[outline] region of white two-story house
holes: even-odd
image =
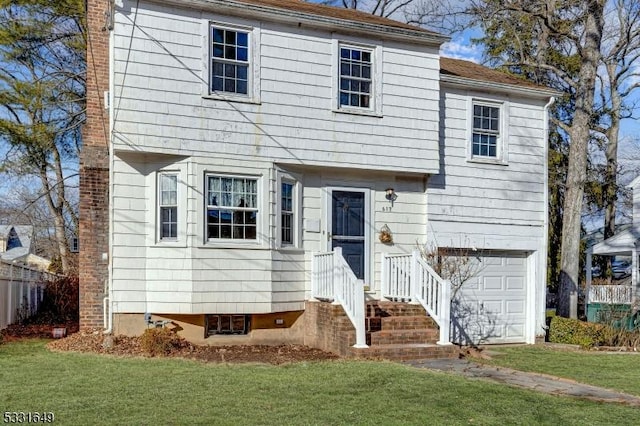
[[[109,217],[104,249],[94,247],[96,261],[84,263],[87,278],[96,267],[106,270],[104,283],[84,287],[86,305],[101,311],[109,331],[136,334],[148,327],[142,316],[150,312],[155,320],[173,321],[188,338],[214,343],[223,334],[236,333],[241,342],[305,342],[305,315],[309,302],[323,297],[318,280],[343,260],[348,267],[345,275],[359,287],[357,301],[389,297],[387,256],[408,256],[424,243],[469,258],[482,265],[458,294],[453,311],[451,340],[462,341],[490,329],[483,342],[530,342],[543,333],[546,253],[546,197],[547,107],[554,92],[475,64],[440,57],[440,47],[448,38],[426,30],[362,13],[292,0],[192,0],[188,1],[118,0],[111,4],[90,0],[88,13],[95,30],[91,54],[97,67],[97,111],[87,119],[104,120],[108,151],[102,170],[108,170],[104,204],[86,204],[80,245],[84,249],[97,241],[91,231],[106,225],[92,221],[97,213]],[[461,317],[461,306],[489,316],[480,329]],[[328,268],[321,259],[341,253]],[[100,144],[88,137],[89,152]]]

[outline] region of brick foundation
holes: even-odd
[[[105,0],[87,0],[87,11],[88,43],[87,49],[86,102],[86,120],[83,130],[83,145],[80,157],[80,218],[79,241],[80,246],[79,267],[80,293],[80,327],[84,329],[103,326],[103,300],[108,277],[109,221],[109,136],[108,110],[104,108],[104,94],[109,88],[109,67],[108,57],[109,31],[102,31],[105,23],[105,15],[109,2]]]
[[[311,302],[307,301],[305,305],[305,344],[309,346],[314,347],[346,357],[349,353],[350,347],[354,345],[356,340],[355,333],[355,329],[341,306],[323,302]]]

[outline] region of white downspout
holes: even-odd
[[[539,301],[544,309],[538,309],[538,315],[542,316],[535,322],[539,321],[540,327],[536,327],[538,332],[546,330],[545,314],[546,310],[546,297],[548,285],[547,280],[548,237],[549,227],[549,194],[548,190],[549,186],[548,168],[549,152],[549,109],[555,103],[556,98],[552,96],[544,107],[544,171],[544,210],[543,233],[543,243],[540,249],[538,258],[539,262],[538,272],[539,276],[537,281],[545,286],[537,293],[541,295]]]
[[[108,277],[105,283],[107,297],[103,298],[104,324],[106,328],[102,333],[109,334],[113,332],[113,291],[112,286],[113,268],[112,264],[113,238],[113,180],[114,160],[113,147],[114,111],[115,85],[114,79],[115,69],[115,4],[114,0],[109,0],[110,17],[113,27],[107,29],[109,32],[109,46],[108,50],[109,58],[109,67],[108,118],[109,122],[108,139],[109,158],[108,162],[109,166],[109,179],[108,188],[109,192],[108,239],[109,243],[108,252]]]

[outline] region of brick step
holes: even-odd
[[[454,345],[450,345],[442,346],[434,344],[387,344],[385,345],[372,345],[368,348],[350,348],[350,357],[358,359],[383,359],[395,361],[402,361],[426,359],[457,358],[459,355],[459,348]]]
[[[385,330],[369,333],[367,337],[367,343],[371,345],[396,344],[401,344],[430,343],[435,344],[439,338],[439,330],[434,328],[427,328],[423,329],[401,330]]]
[[[408,316],[427,315],[424,309],[421,305],[405,303],[384,301],[371,301],[366,304],[365,315],[368,317],[377,317],[400,316]]]
[[[438,329],[437,323],[430,317],[422,315],[417,315],[415,316],[396,316],[380,318],[380,330],[407,330],[426,329],[431,328]]]

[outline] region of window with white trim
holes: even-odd
[[[370,49],[346,45],[340,45],[339,50],[339,108],[347,108],[372,109],[373,84],[373,51]]]
[[[258,200],[258,179],[249,177],[206,175],[206,216],[207,239],[212,240],[226,239],[241,240],[257,240]]]
[[[472,157],[500,158],[500,117],[501,113],[499,105],[485,103],[473,102],[472,120],[473,124],[472,135]]]
[[[176,240],[178,237],[178,172],[162,172],[158,174],[158,190],[159,236],[159,240]]]
[[[286,181],[282,181],[281,186],[281,198],[280,202],[281,218],[281,245],[293,245],[295,242],[295,226],[294,203],[294,183]]]
[[[248,97],[250,90],[250,35],[248,31],[226,28],[215,24],[211,24],[210,29],[211,48],[210,53],[211,68],[210,71],[210,92],[229,93]]]

